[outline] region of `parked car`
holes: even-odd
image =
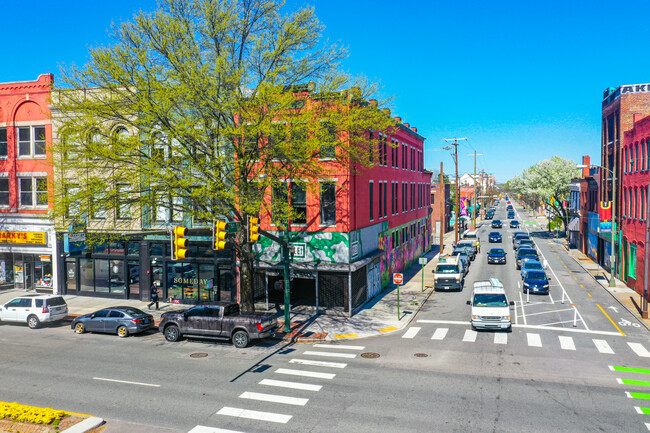
[[[515,245],[515,249],[517,250],[522,247],[528,247],[534,249],[536,249],[535,245],[533,240],[528,238],[521,238]]]
[[[438,291],[443,289],[450,290],[455,290],[462,291],[464,284],[464,274],[461,261],[459,257],[444,256],[440,258],[438,263],[433,271],[434,275],[434,290]]]
[[[531,292],[538,293],[542,293],[549,294],[549,282],[550,278],[547,277],[545,271],[531,270],[526,273],[523,282],[523,289],[524,293]]]
[[[459,257],[461,262],[462,262],[464,270],[464,274],[467,275],[469,268],[471,262],[466,248],[458,248],[454,249],[451,255]]]
[[[500,220],[496,219],[497,220],[492,220],[491,227],[494,228],[502,228],[502,222]]]
[[[120,337],[123,338],[133,334],[144,332],[155,327],[153,316],[137,308],[125,306],[117,306],[99,310],[93,313],[80,316],[73,320],[71,327],[77,334],[88,332],[95,332],[116,334]]]
[[[523,248],[518,249],[516,255],[516,267],[518,270],[521,269],[521,264],[523,259],[528,258],[534,260],[538,260],[538,255],[536,250],[527,247],[523,247]]]
[[[513,220],[511,221],[510,222],[510,228],[519,228],[520,226],[520,224],[518,220]]]
[[[535,270],[544,271],[544,267],[543,267],[542,263],[536,260],[529,260],[522,264],[521,269],[521,274],[522,280],[527,272],[531,270]]]
[[[505,264],[506,262],[506,255],[507,253],[502,249],[504,248],[493,248],[489,250],[487,258],[487,263],[490,264]]]
[[[528,233],[522,231],[518,231],[514,233],[513,232],[512,242],[514,247],[515,244],[518,239],[523,238],[529,238],[529,237]]]
[[[68,306],[63,297],[59,295],[25,295],[13,299],[1,306],[0,307],[0,321],[7,322],[11,322],[26,323],[32,329],[38,328],[41,323],[53,322],[65,318],[68,313]]]
[[[477,245],[476,240],[472,240],[469,239],[460,241],[456,244],[456,248],[464,248],[464,247],[472,250],[473,254],[470,254],[470,260],[474,260],[475,256],[477,253]]]
[[[489,242],[492,243],[501,243],[502,241],[502,237],[501,233],[497,232],[491,232],[489,235]]]
[[[463,251],[468,257],[470,261],[474,260],[476,255],[475,251],[473,247],[468,245],[457,245],[454,251],[458,250],[459,251]]]
[[[238,348],[245,348],[252,339],[261,339],[271,336],[278,327],[276,315],[261,313],[252,313],[244,314],[240,312],[239,304],[227,302],[214,302],[214,303],[198,305],[189,309],[163,313],[160,320],[159,329],[164,335],[167,341],[174,342],[185,336],[189,336],[224,339],[231,340],[234,346]]]

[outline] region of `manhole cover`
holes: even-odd
[[[208,356],[208,354],[206,353],[193,353],[189,355],[192,358],[203,358]]]
[[[360,356],[363,358],[377,358],[381,356],[377,353],[371,352],[365,352],[367,353],[362,353]]]
[[[420,357],[425,358],[423,357],[428,357],[429,355],[425,353],[415,353],[414,356],[416,357]]]

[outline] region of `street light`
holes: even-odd
[[[616,166],[614,166],[614,170],[609,169],[599,165],[591,164],[589,165],[577,165],[576,168],[583,168],[594,167],[599,168],[611,173],[612,177],[612,232],[612,246],[610,254],[610,261],[611,267],[609,287],[616,287],[615,276],[615,272],[616,268],[615,263],[616,231],[617,231],[616,224]]]

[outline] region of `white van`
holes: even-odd
[[[463,287],[465,270],[460,257],[456,256],[446,256],[440,258],[438,263],[434,271],[434,290],[440,290],[444,289],[461,291]]]
[[[472,329],[501,329],[510,331],[512,325],[510,307],[514,305],[514,302],[508,300],[502,283],[497,278],[492,278],[486,281],[479,281],[475,282],[471,299],[466,302],[471,306],[471,323]]]

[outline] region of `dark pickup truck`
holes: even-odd
[[[246,347],[251,339],[259,339],[269,337],[277,328],[277,316],[261,313],[241,314],[238,303],[220,302],[202,304],[186,310],[166,312],[161,317],[159,329],[168,341],[173,342],[178,341],[183,335],[210,338],[215,338],[232,340],[234,346],[240,348]]]

